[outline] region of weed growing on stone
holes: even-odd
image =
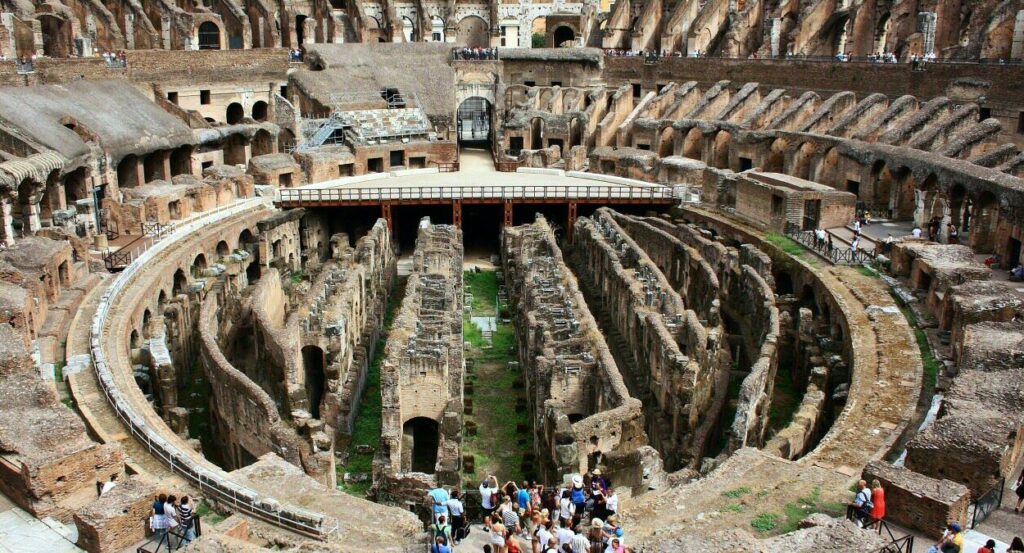
[[[726,497],[735,499],[751,493],[751,488],[747,487],[742,487],[724,492],[723,495]]]
[[[751,526],[760,532],[765,533],[770,532],[778,526],[782,518],[778,513],[763,513],[755,517],[751,522]]]

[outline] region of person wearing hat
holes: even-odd
[[[497,478],[491,475],[484,479],[479,488],[481,496],[482,518],[486,519],[487,517],[491,516],[495,508],[493,500],[493,496],[497,488]]]
[[[572,486],[569,491],[571,500],[574,506],[575,519],[574,522],[578,522],[579,518],[582,517],[586,507],[587,497],[586,491],[583,485],[583,478],[579,475],[574,475],[572,478]]]
[[[610,484],[607,478],[603,476],[601,469],[595,469],[593,472],[593,477],[591,481],[591,488],[595,491],[599,490],[603,493],[606,494]]]
[[[964,543],[964,538],[961,526],[956,522],[952,522],[947,525],[947,529],[941,539],[934,545],[929,548],[928,553],[966,553],[963,551]]]

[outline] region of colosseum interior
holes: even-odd
[[[1001,553],[1024,529],[1015,507],[1024,489],[1024,0],[658,0],[474,2],[339,0],[80,1],[0,2],[0,312],[8,324],[0,326],[0,552],[480,552],[493,536],[482,526],[481,481],[542,483],[542,504],[577,476],[612,484],[620,503],[602,531],[633,552],[924,553],[956,521],[970,553],[992,539]],[[437,548],[431,525],[436,489],[462,490],[468,536],[450,550]],[[159,494],[191,497],[194,518],[166,533],[153,515]],[[882,484],[886,509],[864,528],[851,504],[860,480]],[[546,552],[528,535],[535,523],[524,519],[523,551]],[[599,514],[578,516],[584,534]]]

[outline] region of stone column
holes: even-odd
[[[12,208],[11,201],[5,197],[0,200],[0,242],[10,247],[14,242],[14,234],[12,216]]]

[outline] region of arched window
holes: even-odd
[[[201,23],[198,30],[198,44],[200,50],[209,49],[217,50],[221,49],[220,40],[220,29],[215,23],[209,21]]]

